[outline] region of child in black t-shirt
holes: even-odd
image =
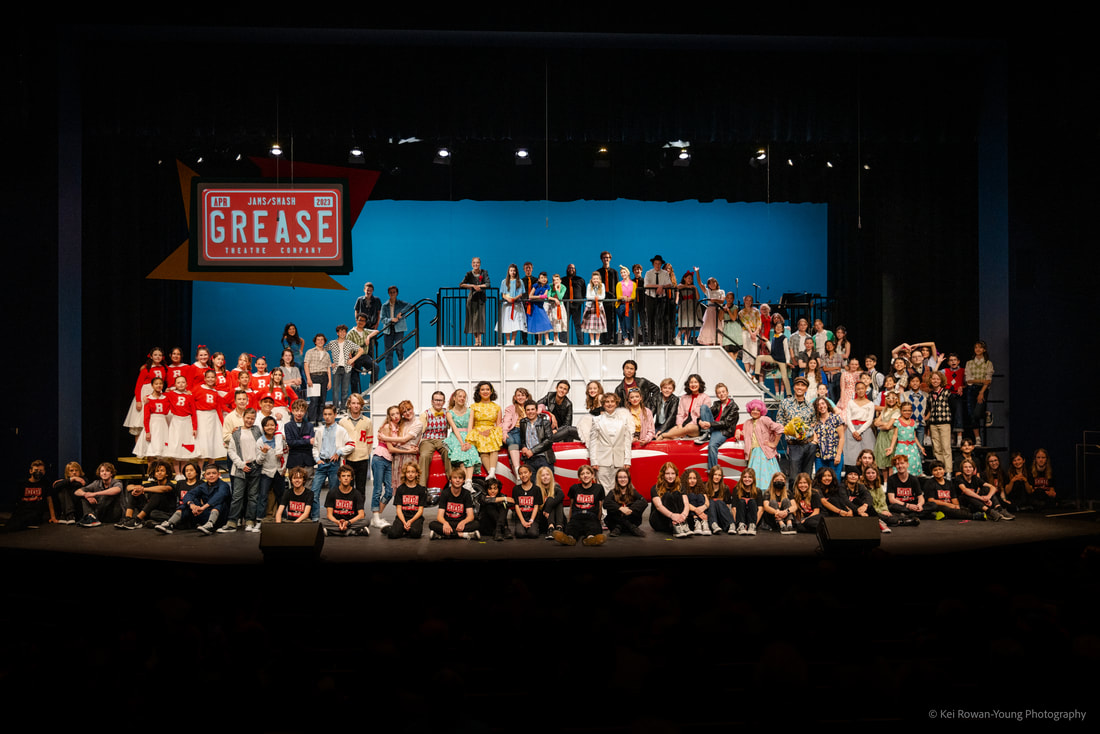
[[[887,479],[887,499],[889,512],[899,518],[899,525],[919,524],[920,518],[931,519],[933,514],[924,512],[924,499],[920,480],[916,475],[909,473],[909,458],[904,454],[894,454],[892,462],[896,472]]]
[[[169,479],[171,468],[167,462],[157,459],[150,463],[149,476],[141,485],[131,484],[126,486],[121,494],[124,515],[114,526],[119,529],[132,530],[144,527],[147,521],[152,528],[153,523],[150,517],[154,510],[161,509],[165,520],[175,507],[177,492],[175,484]]]
[[[512,489],[513,513],[517,524],[516,537],[521,538],[536,539],[539,535],[538,515],[542,504],[542,491],[534,485],[530,468],[524,464],[519,471],[520,483]]]
[[[513,534],[509,521],[509,510],[514,500],[501,492],[502,488],[500,481],[495,476],[487,480],[485,496],[480,499],[480,509],[479,524],[487,536],[492,534],[494,541],[500,541],[513,538]],[[522,464],[516,472],[522,482],[526,476],[526,482],[530,484],[531,471],[529,467]]]
[[[364,521],[364,499],[362,493],[353,486],[354,471],[348,466],[341,466],[338,472],[338,486],[328,492],[325,502],[326,516],[320,520],[326,536],[342,536],[369,535],[369,530]]]
[[[438,502],[439,508],[436,520],[429,523],[430,539],[452,539],[461,538],[469,540],[480,540],[479,523],[474,517],[474,503],[471,493],[462,486],[466,480],[464,468],[459,467],[452,470],[448,487],[442,492]]]
[[[310,512],[313,501],[313,492],[305,486],[309,473],[305,467],[298,466],[289,470],[288,475],[290,486],[283,493],[279,501],[275,517],[275,523],[301,523],[310,521]]]
[[[570,517],[563,531],[554,531],[554,539],[562,545],[574,546],[579,538],[583,544],[589,546],[602,545],[606,539],[601,530],[601,509],[606,494],[603,486],[595,482],[596,474],[592,466],[584,463],[578,470],[579,483],[572,485],[567,494],[571,502]]]
[[[958,497],[958,491],[954,481],[946,480],[946,473],[944,463],[934,459],[928,466],[932,476],[923,483],[923,492],[927,509],[933,512],[936,519],[948,518],[966,520],[971,517],[971,513],[961,507]]]
[[[57,523],[52,497],[49,496],[45,480],[45,463],[40,460],[34,460],[30,466],[28,479],[24,482],[19,498],[8,522],[3,528],[3,532],[11,532],[31,528],[38,528],[42,522]]]
[[[424,508],[428,501],[427,488],[419,484],[420,470],[418,464],[412,463],[404,467],[405,480],[396,490],[393,501],[396,513],[394,522],[386,527],[383,531],[390,539],[397,539],[403,537],[418,539],[422,536],[424,520]]]

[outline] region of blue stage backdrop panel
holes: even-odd
[[[195,282],[193,304],[193,340],[225,353],[230,369],[241,351],[267,356],[272,366],[279,356],[279,340],[286,322],[295,322],[309,347],[312,336],[320,331],[334,339],[336,324],[352,325],[353,306],[366,281],[374,282],[376,295],[384,301],[388,285],[398,285],[400,299],[409,302],[435,295],[440,287],[457,285],[477,254],[497,286],[511,263],[533,262],[534,272],[563,273],[570,262],[585,279],[600,265],[599,252],[611,251],[614,266],[641,263],[646,270],[656,253],[672,264],[678,278],[688,269],[698,265],[705,277],[717,277],[722,288],[731,290],[737,277],[739,295],[753,292],[751,283],[761,284],[761,300],[776,300],[786,291],[825,293],[827,286],[827,204],[658,202],[620,200],[561,202],[488,201],[367,201],[353,232],[355,270],[347,276],[334,276],[348,291]],[[434,344],[435,331],[424,322],[428,344]]]

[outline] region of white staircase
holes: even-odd
[[[608,393],[622,380],[622,363],[631,358],[639,364],[637,374],[657,384],[667,376],[676,382],[676,394],[683,394],[683,385],[689,375],[700,374],[706,384],[706,392],[713,395],[716,383],[724,383],[745,417],[745,405],[750,399],[763,397],[762,391],[721,348],[709,346],[608,346],[590,347],[568,346],[516,346],[511,347],[421,347],[412,352],[400,365],[390,371],[369,390],[371,419],[376,427],[384,421],[387,407],[411,399],[418,413],[430,405],[431,394],[439,389],[449,398],[454,390],[461,388],[472,398],[473,387],[482,380],[488,380],[495,388],[501,408],[508,405],[516,387],[525,387],[537,401],[554,389],[559,380],[568,380],[575,414],[583,410],[585,385],[595,378]]]

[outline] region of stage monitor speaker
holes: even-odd
[[[323,545],[324,537],[320,523],[314,522],[292,523],[268,523],[261,524],[260,548],[266,561],[315,561],[319,559]]]
[[[818,538],[823,553],[827,555],[853,555],[867,552],[880,545],[881,535],[878,518],[873,517],[824,517],[818,527]]]

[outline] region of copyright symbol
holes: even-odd
[[[935,719],[937,715],[936,711],[934,710],[929,710],[928,715],[929,719]]]

